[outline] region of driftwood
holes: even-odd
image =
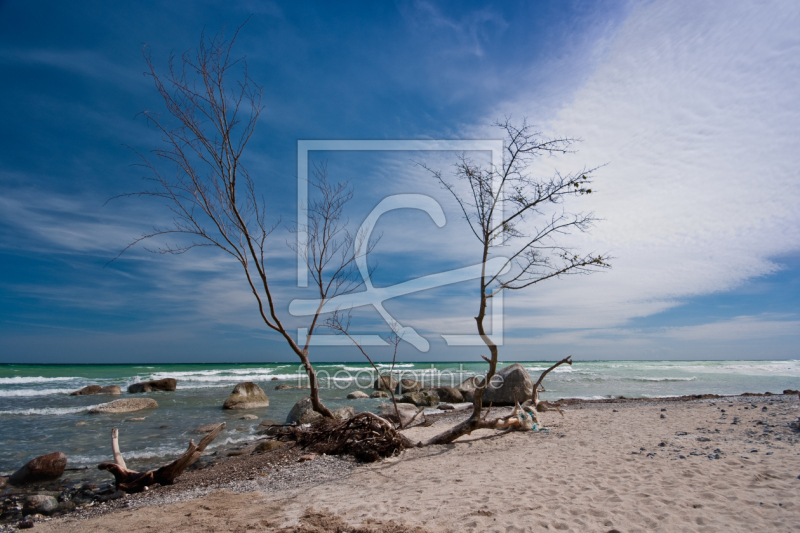
[[[187,450],[182,455],[172,462],[155,470],[144,472],[138,472],[128,469],[119,448],[118,437],[118,432],[116,428],[112,429],[112,452],[114,459],[113,463],[105,462],[98,465],[98,469],[108,471],[114,475],[117,490],[132,493],[140,492],[155,484],[170,485],[191,465],[200,457],[205,449],[218,435],[225,426],[222,422],[212,431],[205,436],[196,446],[191,439]]]
[[[546,411],[552,408],[557,410],[563,417],[563,413],[555,404],[540,400],[538,396],[542,390],[541,385],[545,376],[557,367],[563,364],[573,365],[571,356],[561,360],[542,372],[533,387],[531,399],[521,405],[517,404],[512,415],[508,417],[487,420],[491,405],[483,417],[480,417],[480,411],[476,410],[470,418],[456,425],[426,442],[425,445],[448,444],[465,435],[479,429],[502,429],[516,426],[521,423],[528,424],[527,420],[523,422],[518,415],[521,410],[526,412],[530,417],[532,423],[539,424],[537,412]],[[485,387],[486,378],[480,383],[480,387]],[[479,398],[474,401],[477,404]]]

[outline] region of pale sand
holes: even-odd
[[[503,434],[482,430],[451,445],[408,450],[399,458],[357,468],[349,477],[280,494],[258,492],[239,494],[221,491],[189,502],[132,510],[117,511],[84,521],[62,519],[36,525],[36,531],[110,531],[124,533],[154,531],[271,531],[296,525],[307,508],[326,509],[355,526],[370,518],[424,528],[429,531],[510,532],[551,530],[585,532],[686,531],[800,531],[800,433],[786,426],[800,415],[797,397],[754,398],[755,410],[749,401],[729,401],[646,404],[617,404],[569,406],[564,418],[553,412],[541,416],[552,432]],[[408,430],[411,439],[423,439],[440,431],[443,426],[440,422],[431,427]],[[716,449],[722,450],[721,459],[707,458]],[[694,449],[703,455],[689,456]],[[741,421],[731,425],[735,415]],[[728,411],[723,419],[719,409]]]

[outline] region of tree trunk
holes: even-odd
[[[114,476],[116,488],[127,493],[133,493],[140,492],[155,484],[170,485],[192,464],[200,457],[205,449],[218,435],[224,427],[224,423],[219,425],[202,439],[197,446],[191,439],[187,450],[176,460],[158,469],[145,472],[136,472],[127,468],[119,449],[117,428],[112,429],[112,451],[115,463],[104,462],[98,465],[98,469],[110,471]]]

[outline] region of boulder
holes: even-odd
[[[357,413],[353,407],[348,406],[333,410],[332,412],[335,418],[343,420],[351,418]]]
[[[439,396],[435,391],[429,390],[425,390],[423,391],[406,393],[399,399],[396,401],[403,403],[410,403],[420,407],[436,407],[440,402]]]
[[[131,399],[122,399],[93,406],[87,411],[90,413],[97,414],[122,413],[146,409],[157,408],[159,404],[151,398],[133,398]]]
[[[464,401],[471,402],[474,400],[474,395],[477,388],[480,384],[482,378],[476,376],[468,378],[461,383],[456,388],[462,395]]]
[[[486,388],[483,393],[482,402],[484,406],[491,404],[495,406],[514,405],[515,400],[521,404],[531,398],[533,390],[533,382],[528,373],[521,364],[515,363],[498,371]]]
[[[67,462],[67,456],[61,452],[56,452],[46,455],[37,457],[27,463],[8,478],[8,482],[15,485],[20,485],[33,482],[51,480],[59,478],[64,472]]]
[[[375,390],[370,396],[370,398],[387,398],[390,396],[388,392],[381,390]]]
[[[163,379],[146,382],[134,383],[128,387],[128,393],[144,393],[156,391],[163,391],[168,392],[175,391],[177,387],[177,380],[173,378],[165,378]]]
[[[23,507],[23,511],[26,515],[31,514],[40,513],[38,514],[48,515],[57,510],[59,505],[57,500],[54,496],[36,494],[27,497]]]
[[[355,391],[353,392],[352,392],[347,395],[347,399],[365,399],[370,397],[362,391]]]
[[[409,423],[416,416],[419,410],[418,408],[411,404],[405,403],[398,403],[397,410],[400,416],[399,421],[393,404],[385,404],[381,406],[378,413],[381,417],[396,423],[402,421],[403,426]]]
[[[294,405],[286,419],[286,423],[289,424],[295,423],[302,424],[312,423],[323,418],[323,416],[315,411],[313,409],[310,397],[304,397]]]
[[[244,382],[236,385],[233,391],[223,404],[223,409],[251,409],[269,407],[269,402],[268,398],[262,389],[254,383],[250,382]]]
[[[373,384],[373,388],[377,390],[395,390],[398,385],[398,381],[390,376],[382,376],[377,378],[376,378]]]
[[[394,392],[402,394],[406,392],[416,392],[422,389],[422,384],[414,380],[410,379],[401,379],[399,384]]]
[[[285,444],[283,442],[270,440],[266,440],[258,443],[255,448],[254,452],[267,452],[281,447]]]
[[[255,420],[259,418],[255,415],[251,414],[247,414],[241,417],[240,416],[240,420]]]
[[[436,389],[437,394],[442,402],[460,403],[464,401],[462,393],[456,388],[447,386],[443,386]]]
[[[96,385],[90,385],[81,389],[70,393],[70,396],[92,395],[97,394],[120,395],[121,391],[120,387],[116,385],[111,385],[103,387]]]
[[[194,429],[193,433],[200,434],[205,434],[209,433],[215,429],[219,424],[219,422],[213,423],[202,425]],[[226,427],[226,423],[222,421],[223,429]]]
[[[278,425],[278,422],[275,421],[270,419],[264,419],[266,420],[262,420],[259,424],[259,427],[265,427]]]
[[[783,391],[784,396],[785,395],[798,394],[800,394],[800,391],[791,389],[787,389]]]
[[[284,384],[280,384],[275,387],[275,390],[283,390],[290,389],[294,388],[290,385]]]

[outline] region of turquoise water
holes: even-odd
[[[33,457],[61,450],[69,456],[69,467],[88,466],[91,470],[101,461],[110,460],[110,432],[112,427],[119,427],[121,448],[130,468],[145,469],[183,452],[197,425],[226,420],[227,428],[209,448],[227,447],[252,439],[259,421],[240,420],[243,411],[222,411],[221,405],[236,384],[243,381],[252,381],[260,385],[270,398],[270,407],[251,411],[261,419],[268,418],[282,422],[295,402],[307,394],[305,390],[274,390],[277,384],[303,385],[307,382],[298,364],[277,364],[95,365],[0,365],[0,473],[10,473]],[[623,361],[577,362],[571,367],[560,367],[545,379],[546,400],[567,397],[600,398],[623,395],[629,397],[654,397],[701,393],[738,394],[745,392],[780,392],[787,388],[800,389],[800,361]],[[375,376],[367,363],[317,364],[320,375],[323,401],[332,408],[353,404],[358,410],[375,409],[382,400],[346,400],[347,393],[358,388],[368,388]],[[125,391],[129,383],[171,377],[178,379],[178,390],[170,393],[153,393],[141,395],[157,399],[160,409],[114,415],[89,415],[87,407],[115,399],[130,397]],[[445,385],[457,384],[470,376],[485,372],[486,363],[404,363],[396,365],[396,372],[424,382]],[[67,394],[90,384],[119,385],[123,390],[121,397],[95,396],[72,397]],[[522,362],[534,377],[550,364],[543,362]],[[101,474],[94,470],[71,474],[73,478],[95,478]],[[388,370],[389,365],[379,365],[382,371]],[[129,420],[144,416],[143,422]]]

